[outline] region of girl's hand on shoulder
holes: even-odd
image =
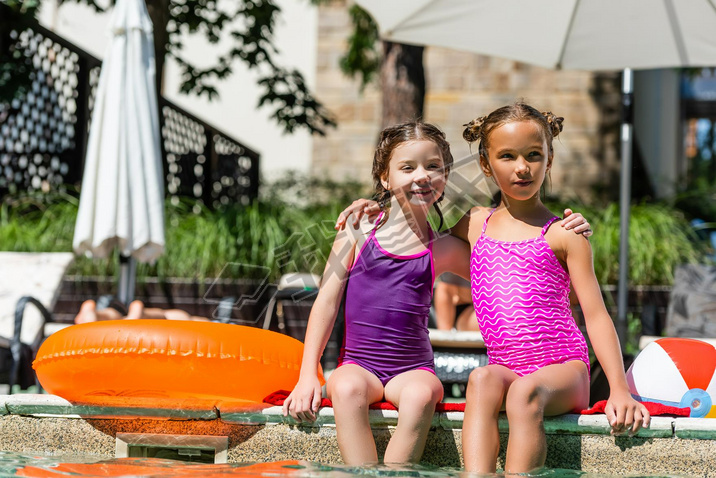
[[[568,208],[564,210],[564,218],[561,222],[561,226],[567,230],[573,230],[574,233],[581,234],[586,237],[592,236],[593,232],[590,225],[581,213],[576,213]]]
[[[357,226],[364,214],[368,216],[369,219],[374,220],[380,212],[380,207],[378,203],[372,200],[362,198],[357,200],[356,200],[339,214],[334,228],[337,230],[342,230],[345,226],[349,218],[352,216],[352,222],[353,226]]]
[[[642,428],[648,428],[650,424],[650,414],[643,404],[633,399],[628,392],[621,393],[611,393],[605,408],[605,413],[612,428],[611,435],[621,435],[626,433],[630,436],[634,435]]]
[[[283,406],[283,415],[284,417],[289,415],[298,422],[314,422],[316,419],[316,414],[319,409],[322,397],[321,386],[318,379],[310,380],[299,380],[293,391],[285,400]]]

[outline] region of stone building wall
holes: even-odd
[[[593,199],[594,186],[604,189],[618,176],[619,73],[596,73],[577,71],[555,71],[503,59],[434,47],[425,48],[424,62],[426,71],[427,91],[424,120],[440,125],[447,134],[456,160],[470,155],[467,143],[462,138],[462,125],[474,117],[486,114],[498,107],[521,98],[541,109],[549,109],[565,118],[565,130],[555,143],[555,162],[552,173],[552,189],[562,197],[578,197],[585,200]],[[349,178],[369,183],[373,148],[379,131],[381,108],[380,88],[377,82],[368,86],[361,94],[358,81],[347,78],[339,69],[338,60],[345,50],[351,28],[346,1],[337,1],[320,8],[318,27],[317,95],[336,116],[339,126],[325,137],[314,139],[312,173],[338,180]],[[479,174],[475,168],[468,176]]]

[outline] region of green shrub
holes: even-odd
[[[0,250],[36,252],[55,252],[70,251],[72,247],[72,238],[77,212],[78,200],[72,196],[63,194],[58,194],[48,197],[26,196],[18,198],[5,198],[0,206]]]
[[[192,202],[166,203],[165,252],[154,265],[137,264],[138,281],[147,276],[192,278],[198,280],[215,277],[232,278],[265,278],[267,271],[273,281],[285,272],[306,271],[322,273],[335,233],[333,226],[339,213],[349,202],[347,198],[366,196],[357,183],[340,183],[295,178],[280,181],[272,185],[262,201],[256,201],[248,206],[232,205],[213,211],[198,207]],[[73,195],[57,195],[50,197],[5,198],[0,209],[0,250],[31,252],[71,251],[78,201]],[[77,258],[67,273],[86,276],[111,276],[116,274],[117,257],[98,259],[83,256]]]
[[[672,284],[675,267],[680,264],[698,262],[702,256],[702,246],[698,241],[691,227],[681,212],[665,205],[655,204],[642,204],[632,206],[629,228],[629,271],[630,283],[644,285]],[[595,271],[599,282],[603,284],[614,284],[618,283],[619,265],[618,261],[620,230],[619,205],[614,203],[608,205],[590,221],[594,226],[596,232],[591,240],[593,248]]]
[[[705,248],[680,210],[665,204],[648,204],[644,203],[631,206],[629,234],[629,279],[631,285],[669,285],[673,283],[673,271],[678,264],[698,262],[703,259]],[[618,203],[609,203],[602,208],[560,201],[549,201],[548,206],[554,212],[560,215],[566,206],[583,214],[595,232],[589,240],[592,246],[595,274],[600,284],[617,284],[619,271],[620,216]]]
[[[335,234],[333,226],[339,212],[353,200],[367,194],[357,183],[337,183],[290,176],[264,188],[269,192],[248,206],[233,205],[214,211],[201,208],[197,214],[195,203],[166,204],[166,252],[155,265],[138,264],[138,279],[147,276],[193,278],[198,280],[215,277],[233,278],[270,276],[275,281],[282,273],[298,271],[322,272]],[[683,214],[671,207],[655,204],[641,204],[632,207],[630,227],[630,284],[672,284],[674,267],[681,263],[699,261],[702,249]],[[37,252],[71,251],[78,200],[70,195],[58,195],[51,197],[5,199],[0,210],[0,250]],[[595,233],[591,239],[597,278],[601,284],[616,284],[618,276],[619,223],[618,204],[610,204],[601,209],[572,204],[572,208],[582,213],[593,226]],[[113,276],[118,258],[99,259],[79,257],[68,272],[86,276]],[[554,212],[561,213],[565,206],[552,201],[549,205]],[[451,226],[458,218],[454,212],[445,222]],[[433,214],[431,220],[436,227],[437,216]]]

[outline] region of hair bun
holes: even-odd
[[[481,130],[487,116],[483,116],[472,120],[468,123],[463,125],[465,128],[463,132],[463,138],[467,141],[471,143],[477,141],[479,138]]]
[[[557,137],[561,133],[563,129],[563,124],[564,118],[554,115],[551,111],[547,111],[542,113],[545,117],[550,128],[553,137]]]

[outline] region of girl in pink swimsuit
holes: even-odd
[[[371,403],[386,400],[398,407],[399,421],[383,457],[385,463],[417,462],[422,455],[436,405],[442,398],[443,388],[434,371],[434,360],[427,327],[434,278],[447,270],[468,278],[469,251],[463,242],[451,236],[433,234],[428,223],[428,209],[441,199],[453,158],[444,135],[437,127],[422,123],[407,123],[387,128],[381,134],[373,163],[373,177],[379,197],[388,208],[375,225],[363,220],[356,228],[348,227],[337,234],[308,323],[299,382],[284,403],[284,413],[299,421],[314,421],[321,399],[321,387],[316,377],[320,357],[330,335],[341,301],[345,297],[345,337],[340,366],[328,377],[327,393],[333,404],[339,449],[345,464],[358,465],[378,462],[378,457],[367,410]]]
[[[551,226],[556,218],[540,201],[540,190],[553,162],[552,139],[561,132],[563,119],[549,113],[541,113],[529,105],[519,103],[503,107],[468,124],[463,134],[468,143],[477,142],[480,165],[485,175],[494,179],[501,192],[501,202],[496,209],[475,208],[456,225],[453,232],[468,238],[472,246],[471,263],[472,296],[479,324],[488,350],[489,365],[473,370],[468,382],[463,430],[463,454],[467,471],[494,473],[499,450],[498,413],[506,410],[510,430],[505,463],[505,473],[531,472],[543,466],[546,458],[546,441],[542,418],[585,408],[589,405],[589,363],[586,342],[571,316],[569,298],[570,282],[580,302],[593,349],[609,381],[610,391],[606,412],[614,433],[635,433],[651,421],[647,409],[631,397],[625,377],[619,342],[611,319],[605,307],[593,269],[590,244],[586,238]]]

